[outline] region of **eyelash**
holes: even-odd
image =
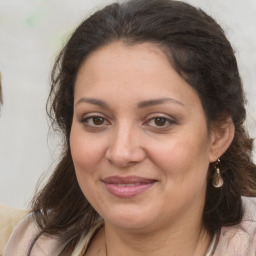
[[[102,127],[110,124],[110,122],[104,117],[103,116],[94,114],[94,115],[87,116],[81,119],[80,122],[87,126],[87,127],[94,128],[100,128]],[[90,125],[90,121],[92,122],[96,121],[93,119],[97,119],[97,118],[102,120],[103,122],[103,123],[98,125],[94,123],[93,124],[91,123]],[[107,121],[107,125],[106,123]]]
[[[158,129],[164,129],[171,128],[169,127],[177,123],[175,120],[159,115],[149,119],[146,123],[147,124],[152,127]],[[157,120],[164,123],[162,124],[164,125],[157,125],[156,122]],[[154,122],[154,124],[152,125],[150,125],[150,122]]]
[[[170,128],[173,125],[178,123],[174,120],[170,118],[168,118],[164,116],[158,115],[160,116],[155,116],[149,119],[145,122],[142,124],[148,126],[154,129],[154,128],[157,129],[162,130]],[[101,115],[97,114],[92,114],[94,115],[87,116],[82,118],[80,121],[83,124],[88,128],[93,128],[97,129],[103,128],[111,124],[109,120]],[[97,118],[102,120],[100,121],[103,122],[99,124],[95,124],[95,122]],[[157,126],[156,121],[159,121],[163,123],[162,125],[158,125]],[[154,122],[153,124],[149,124],[152,122]],[[89,123],[92,122],[94,123]]]

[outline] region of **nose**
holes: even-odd
[[[138,128],[134,127],[131,125],[124,124],[119,126],[115,129],[113,129],[109,139],[109,143],[108,147],[106,151],[106,157],[109,162],[119,168],[124,168],[140,162],[146,157],[146,153],[141,144],[141,137],[139,133]]]

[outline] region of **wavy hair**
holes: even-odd
[[[78,70],[89,54],[103,46],[115,41],[122,41],[128,44],[136,44],[144,42],[151,42],[161,47],[169,58],[171,64],[175,69],[194,89],[200,97],[209,126],[214,123],[228,116],[232,118],[235,128],[234,138],[230,146],[221,158],[220,167],[224,181],[224,187],[217,189],[211,185],[213,167],[209,165],[209,171],[205,205],[203,216],[203,223],[210,232],[214,232],[222,227],[236,224],[241,221],[243,214],[241,196],[256,196],[256,167],[252,160],[252,141],[249,137],[243,125],[246,115],[244,94],[234,52],[222,29],[215,20],[201,10],[179,1],[165,0],[131,0],[120,4],[113,3],[98,11],[82,22],[74,32],[57,58],[51,77],[52,84],[48,102],[48,113],[52,121],[53,126],[63,135],[63,151],[60,160],[48,182],[35,196],[32,202],[32,212],[37,224],[45,234],[57,236],[65,246],[61,255],[67,255],[82,237],[88,233],[92,226],[100,217],[87,200],[81,191],[77,181],[70,151],[69,139],[72,122],[74,86]]]

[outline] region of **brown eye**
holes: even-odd
[[[97,117],[92,117],[92,121],[94,125],[99,126],[104,124],[105,119],[101,117],[95,116]]]
[[[83,118],[80,122],[84,124],[86,127],[99,128],[104,127],[110,124],[108,120],[105,118],[101,116],[95,115],[94,115],[87,117]]]
[[[154,122],[156,126],[165,126],[167,121],[166,118],[158,117],[154,119]]]
[[[172,127],[174,125],[178,123],[173,119],[162,116],[156,116],[150,119],[146,122],[147,125],[156,129],[168,129]]]

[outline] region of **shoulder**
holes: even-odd
[[[4,254],[3,253],[3,250],[13,230],[19,221],[26,215],[26,211],[24,210],[19,209],[7,206],[0,203],[0,255]]]
[[[27,256],[31,245],[37,236],[40,232],[39,228],[34,221],[32,215],[30,214],[23,219],[16,227],[13,232],[8,242],[3,256]],[[46,256],[50,255],[54,256],[59,251],[60,247],[59,243],[58,243],[57,239],[42,235],[36,242],[30,255],[33,256]]]
[[[242,197],[243,207],[244,211],[244,215],[242,220],[239,224],[229,227],[223,227],[221,230],[219,241],[214,255],[224,255],[223,252],[227,256],[239,255],[254,256],[256,255],[256,198]]]

